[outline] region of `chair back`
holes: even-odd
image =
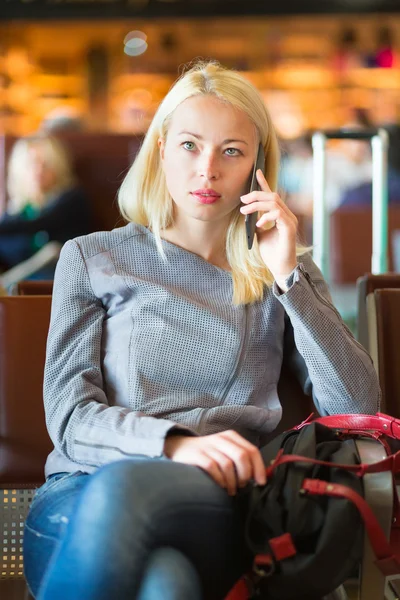
[[[51,296],[0,296],[0,484],[35,484],[44,482],[44,464],[52,445],[46,429],[42,395],[44,366],[47,336],[50,318]]]
[[[13,291],[13,295],[52,295],[53,289],[53,280],[24,280],[18,282],[15,286]]]
[[[381,288],[400,288],[400,273],[389,273],[377,275],[368,273],[357,279],[357,339],[372,355],[376,355],[376,350],[373,346],[376,339],[376,315],[374,291]]]
[[[400,289],[378,289],[374,291],[376,311],[377,333],[377,364],[382,394],[382,411],[395,417],[400,418],[400,307]]]

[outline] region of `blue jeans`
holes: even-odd
[[[245,508],[244,498],[239,495],[231,497],[201,469],[167,460],[136,457],[106,465],[92,475],[80,472],[55,474],[36,492],[26,523],[24,539],[25,573],[32,595],[39,600],[135,600],[222,600],[238,578],[249,568],[251,560],[246,551],[243,537]]]

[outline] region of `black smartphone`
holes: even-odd
[[[256,173],[259,168],[264,174],[265,164],[265,156],[263,147],[260,142],[259,146],[256,159],[253,170],[250,184],[249,193],[253,191],[261,189],[259,185],[256,177]],[[245,215],[245,222],[247,241],[249,251],[253,244],[255,233],[256,223],[258,219],[258,212],[253,213]]]

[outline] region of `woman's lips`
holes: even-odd
[[[214,192],[210,192],[202,191],[198,190],[198,191],[190,193],[201,203],[206,204],[211,204],[216,202],[220,197],[220,195],[213,191]]]

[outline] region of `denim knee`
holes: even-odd
[[[189,559],[182,553],[172,548],[161,548],[153,552],[149,560],[143,576],[142,583],[138,596],[138,600],[158,600],[161,598],[164,600],[201,600],[202,596],[201,589],[201,582],[198,574],[195,568]]]

